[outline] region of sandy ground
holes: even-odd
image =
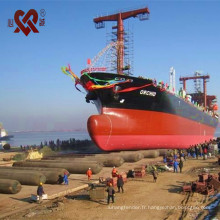
[[[43,219],[51,220],[72,219],[152,219],[168,219],[172,220],[177,219],[203,219],[208,213],[203,207],[215,199],[211,199],[207,196],[201,195],[197,193],[191,194],[181,194],[181,188],[185,182],[194,181],[197,179],[197,175],[201,172],[201,168],[208,168],[210,171],[215,173],[220,171],[220,167],[215,163],[216,159],[210,159],[205,161],[200,158],[199,160],[194,159],[190,159],[185,162],[184,165],[183,173],[175,173],[169,172],[159,173],[158,180],[155,184],[151,175],[142,178],[129,180],[124,186],[125,192],[116,194],[115,200],[114,204],[107,205],[106,200],[100,201],[90,201],[88,198],[88,191],[84,190],[71,194],[67,196],[48,201],[44,201],[41,205],[35,206],[10,216],[3,219]],[[220,219],[220,211],[216,215],[216,219]],[[127,166],[132,164],[124,164],[123,170]],[[23,206],[29,203],[27,202],[23,201]],[[102,172],[110,172],[110,167],[109,169]]]

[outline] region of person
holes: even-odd
[[[118,175],[117,183],[118,191],[120,194],[120,189],[122,189],[122,193],[124,193],[124,191],[123,187],[124,183],[123,179],[121,175]]]
[[[187,155],[187,157],[190,157],[190,151],[189,147],[186,151]]]
[[[175,153],[173,157],[174,159],[175,161],[177,159],[177,155]]]
[[[64,177],[63,179],[62,175],[59,175],[57,182],[58,184],[62,184],[64,181]]]
[[[64,174],[63,180],[65,185],[68,185],[68,176],[66,171]]]
[[[218,151],[220,154],[220,140],[218,140],[218,145],[217,143],[218,147]]]
[[[127,178],[134,178],[135,177],[135,173],[134,170],[129,170],[127,174]]]
[[[204,147],[203,152],[204,154],[203,159],[206,160],[207,158],[207,149],[208,148]]]
[[[203,149],[201,144],[199,149],[200,157],[204,156],[203,155]]]
[[[156,169],[153,169],[152,172],[153,177],[153,181],[156,182],[158,173],[157,173]]]
[[[41,185],[43,185],[41,181],[37,189],[37,194],[39,197],[38,203],[41,203],[42,201],[42,197],[44,193],[43,186]]]
[[[117,168],[116,170],[115,165],[112,170],[112,177],[117,177]]]
[[[183,163],[183,161],[181,159],[179,163],[180,173],[182,173]]]
[[[180,158],[183,162],[185,159],[185,155],[183,151],[181,151],[180,154]]]
[[[108,196],[107,202],[109,205],[110,199],[111,198],[112,199],[112,203],[114,203],[115,190],[114,189],[112,186],[112,183],[110,183],[108,189],[107,188]]]
[[[199,149],[197,144],[195,147],[195,156],[197,160],[198,158],[198,156],[199,152],[198,154]]]
[[[89,182],[92,176],[92,171],[90,167],[87,171],[88,180]]]
[[[177,174],[178,170],[178,167],[179,163],[175,160],[173,164],[174,169],[174,173],[175,171]]]
[[[163,157],[163,162],[166,163],[167,163],[167,157],[166,153]]]

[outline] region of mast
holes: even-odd
[[[170,91],[174,93],[175,93],[175,86],[176,88],[175,83],[175,71],[174,67],[171,67],[170,70],[169,78],[170,84],[169,83],[170,89]]]
[[[117,29],[117,44],[118,42],[117,51],[117,73],[119,74],[123,74],[124,64],[124,28],[123,21],[126,19],[133,17],[139,17],[140,20],[144,20],[148,19],[148,16],[150,13],[149,9],[146,6],[145,8],[129,11],[119,13],[106,16],[98,17],[93,19],[97,29],[104,28],[104,22],[109,21],[115,21],[117,22],[117,26],[113,27],[113,29]]]

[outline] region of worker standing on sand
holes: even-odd
[[[124,191],[123,187],[124,183],[123,179],[121,175],[118,175],[117,183],[118,191],[120,194],[120,189],[122,189],[122,193],[124,193]]]
[[[184,156],[185,157],[183,150],[182,152],[181,150],[180,154],[180,158],[183,162],[185,160]]]
[[[39,205],[42,201],[42,197],[44,193],[43,186],[41,185],[43,185],[41,181],[37,189],[37,194],[39,197],[38,203]]]
[[[88,180],[89,182],[92,176],[92,171],[90,167],[87,171]]]
[[[68,176],[66,171],[64,174],[63,180],[65,185],[68,185]]]
[[[115,165],[112,170],[112,177],[117,177],[117,168],[116,170]]]
[[[175,171],[177,174],[178,170],[178,167],[179,163],[175,160],[173,164],[174,169],[174,173]]]
[[[196,159],[198,159],[199,153],[199,145],[196,145],[195,148]]]
[[[206,145],[203,150],[203,155],[204,153],[203,159],[206,160],[207,158],[207,150]]]
[[[153,177],[153,181],[156,182],[157,180],[157,176],[158,174],[155,168],[154,170],[153,168],[152,173]]]
[[[180,173],[182,173],[183,163],[183,161],[181,159],[179,163]]]
[[[109,205],[110,199],[111,198],[112,199],[112,203],[114,203],[115,190],[114,189],[112,186],[112,185],[110,182],[108,189],[107,188],[108,196],[107,202]]]

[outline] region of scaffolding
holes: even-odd
[[[134,71],[134,67],[133,62],[134,55],[133,32],[130,27],[130,25],[124,30],[124,36],[123,38],[124,42],[123,46],[124,48],[124,62],[123,73],[127,75],[132,75]],[[111,47],[106,56],[106,62],[105,66],[106,66],[108,71],[111,72],[117,72],[117,56],[118,58],[117,49],[117,45],[115,45]],[[113,42],[117,42],[117,32],[113,29],[110,33],[106,33],[106,44],[108,45],[112,43]]]
[[[194,79],[194,87],[195,93],[198,93],[202,91],[201,88],[201,78],[198,78]],[[194,75],[195,77],[203,75],[200,73],[201,72],[196,71]]]

